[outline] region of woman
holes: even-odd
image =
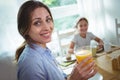
[[[51,54],[51,52],[46,45],[47,43],[51,41],[51,36],[54,26],[53,19],[50,11],[48,7],[42,3],[38,1],[30,0],[32,1],[26,1],[20,8],[18,14],[18,30],[19,32],[25,40],[25,42],[17,49],[15,57],[16,57],[16,61],[18,62],[18,80],[65,80],[65,77],[67,76],[64,76],[62,71],[58,66],[55,59]],[[81,64],[77,64],[75,68],[73,69],[72,73],[68,79],[69,80],[85,80],[91,77],[96,74],[96,70],[94,68],[94,62],[92,62],[85,67],[83,68],[81,67],[85,64],[84,63],[91,59],[91,57],[88,57],[88,58],[81,62]]]
[[[74,49],[76,50],[77,49],[84,46],[90,46],[90,41],[93,40],[95,40],[98,44],[100,49],[101,48],[103,47],[103,41],[99,38],[90,32],[87,32],[88,28],[88,20],[87,19],[83,17],[84,18],[80,18],[76,25],[76,28],[78,32],[79,33],[75,34],[73,40],[72,39],[69,49],[69,51],[67,52],[72,53],[73,53]]]

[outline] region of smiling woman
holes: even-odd
[[[47,6],[43,4],[36,1],[34,2],[30,1],[29,0],[27,4],[26,2],[26,6],[28,6],[28,8],[25,7],[24,9],[24,5],[23,7],[22,5],[18,13],[18,30],[21,35],[22,35],[25,40],[25,41],[21,47],[17,49],[16,54],[16,60],[18,60],[21,54],[21,53],[25,47],[26,44],[32,45],[32,43],[42,46],[44,48],[46,47],[46,43],[50,42],[51,40],[51,34],[53,30],[53,19],[51,14]],[[23,21],[24,19],[24,23]],[[32,5],[34,6],[31,6]]]
[[[35,10],[34,11],[32,15],[32,22],[31,27],[28,33],[28,34],[32,40],[30,41],[34,40],[33,41],[37,44],[45,43],[51,41],[51,34],[53,30],[53,22],[52,18],[49,14],[47,10],[44,10],[44,8],[38,8]],[[44,46],[45,48],[45,45],[41,45]],[[39,15],[40,14],[42,15]]]
[[[21,35],[24,39],[25,40],[23,44],[17,49],[15,57],[18,64],[18,77],[17,75],[18,80],[65,80],[67,77],[65,73],[60,69],[55,58],[52,54],[51,50],[47,47],[47,43],[51,41],[51,37],[54,26],[53,23],[53,19],[51,13],[49,9],[46,5],[41,2],[37,1],[25,1],[27,2],[23,3],[19,10],[18,15],[17,22],[18,20],[18,30]],[[84,60],[73,69],[73,71],[68,80],[76,80],[80,79],[83,80],[88,79],[96,74],[96,70],[94,68],[95,64],[96,63],[92,62],[88,64],[84,68],[82,67],[87,61],[91,59],[91,57],[88,57]],[[82,73],[84,72],[85,74]]]
[[[42,3],[38,1],[27,1],[21,6],[19,11],[18,14],[18,28],[19,32],[25,40],[25,41],[21,47],[17,49],[16,54],[16,56],[15,56],[18,63],[18,80],[53,80],[64,80],[64,76],[63,75],[59,70],[54,61],[55,61],[54,57],[51,55],[51,51],[47,48],[46,43],[50,42],[51,40],[51,34],[53,30],[53,19],[48,7]],[[49,65],[49,67],[46,66]],[[54,75],[52,74],[55,73]],[[27,65],[24,65],[25,64]],[[30,73],[31,72],[33,73]]]

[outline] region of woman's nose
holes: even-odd
[[[50,26],[48,23],[44,22],[43,27],[45,30],[49,30],[50,29],[49,25]]]

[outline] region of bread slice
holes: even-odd
[[[120,54],[118,57],[118,65],[119,63],[118,68],[120,71]]]
[[[115,70],[120,70],[120,50],[117,50],[115,51],[110,54],[109,55],[110,59],[111,57],[112,65],[112,69]]]
[[[118,60],[115,58],[113,58],[112,61],[112,69],[114,70],[118,70],[118,65],[119,67]]]

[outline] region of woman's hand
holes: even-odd
[[[92,57],[88,57],[82,61],[78,64],[76,65],[71,74],[68,80],[87,80],[96,74],[97,70],[95,68],[95,64],[93,60],[91,63],[87,64],[85,63],[88,62],[91,58],[92,60]]]

